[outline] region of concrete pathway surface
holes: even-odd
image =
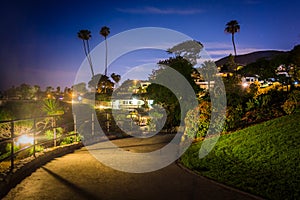
[[[243,200],[257,199],[253,196],[249,195],[222,186],[211,181],[188,172],[174,163],[162,169],[153,172],[145,173],[127,173],[115,170],[104,165],[92,156],[85,147],[70,154],[55,159],[51,161],[37,170],[10,191],[4,199],[8,200],[12,199],[16,200],[35,199],[41,200],[46,199],[101,199],[113,200],[141,199],[145,200],[150,199],[169,199],[174,200],[211,199],[216,200],[220,199]],[[172,137],[172,135],[160,135],[147,139],[129,138],[112,141],[117,145],[129,151],[141,152],[160,148],[166,144]]]

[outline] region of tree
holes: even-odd
[[[117,83],[121,80],[121,76],[117,74],[113,73],[112,72],[111,77],[116,84],[119,84]]]
[[[31,91],[31,86],[27,84],[24,83],[20,85],[17,89],[17,90],[19,93],[21,97],[21,99],[27,100],[32,98],[33,96],[32,89]]]
[[[161,61],[158,63],[160,67],[159,69],[153,71],[153,72],[150,76],[150,82],[152,79],[154,83],[148,86],[147,91],[148,99],[154,100],[155,104],[159,104],[166,110],[167,116],[165,128],[171,129],[180,124],[181,119],[182,115],[184,117],[186,113],[188,108],[195,99],[195,97],[189,95],[188,90],[186,90],[186,85],[182,84],[169,75],[173,72],[169,69],[171,68],[179,72],[194,90],[196,95],[200,91],[200,87],[196,85],[191,75],[195,70],[190,62],[180,56],[176,57]],[[165,83],[168,85],[167,83],[172,83],[174,87],[173,91],[164,86],[159,84],[155,84],[155,82]],[[181,106],[179,101],[183,102]],[[184,113],[180,113],[182,109]]]
[[[292,77],[294,81],[300,80],[300,45],[298,45],[293,48],[293,49],[290,53],[289,57],[290,57],[289,59],[291,64],[290,65],[290,74]]]
[[[78,93],[83,94],[87,93],[86,84],[85,82],[81,82],[81,83],[76,84],[72,86],[73,90],[77,92]]]
[[[234,39],[234,35],[235,33],[240,31],[240,26],[237,20],[231,20],[231,21],[227,23],[225,28],[225,32],[231,34],[232,36],[232,41],[234,50],[234,54],[235,56],[237,55],[236,50],[235,42]]]
[[[264,58],[261,58],[256,61],[257,62],[250,63],[244,67],[241,71],[241,72],[243,75],[252,74],[257,74],[260,78],[264,80],[270,78],[274,77],[276,76],[275,71],[277,68],[277,66],[276,65],[272,65],[272,63],[271,61]]]
[[[68,87],[65,87],[64,92],[64,100],[66,101],[70,101],[72,98],[72,89]]]
[[[93,78],[94,74],[93,66],[90,54],[89,40],[91,37],[91,31],[87,30],[81,30],[76,34],[78,34],[78,38],[82,39],[83,42],[84,52],[87,58],[88,62],[90,66],[92,76]]]
[[[200,52],[203,48],[203,44],[201,42],[194,40],[188,40],[174,46],[174,47],[167,49],[167,52],[170,53],[174,53],[176,57],[180,56],[187,60],[188,61],[193,65],[196,65],[197,63],[197,59],[201,58],[200,57]]]
[[[110,34],[110,28],[106,26],[103,26],[100,31],[100,35],[102,35],[104,37],[105,41],[106,50],[105,59],[105,74],[103,75],[107,76],[107,55],[108,53],[107,40],[106,40],[108,35]]]
[[[34,85],[32,88],[32,90],[34,94],[34,98],[39,99],[40,99],[43,93],[41,90],[40,86],[38,85]]]
[[[58,94],[62,91],[61,90],[60,86],[57,86],[56,89],[56,94]]]
[[[92,79],[92,80],[88,82],[88,86],[91,88],[95,88],[97,89],[97,93],[104,94],[111,94],[113,90],[114,83],[110,80],[108,76],[100,74],[96,74]]]
[[[231,53],[228,57],[228,60],[225,65],[227,66],[227,70],[231,72],[235,72],[237,69],[236,70],[237,63],[236,65],[234,57]]]
[[[52,93],[53,89],[53,87],[51,86],[47,86],[46,88],[46,92],[47,94]]]
[[[208,61],[204,61],[204,62],[201,66],[201,68],[197,69],[201,72],[200,73],[204,79],[204,80],[208,82],[208,90],[212,89],[211,88],[211,82],[213,82],[215,75],[216,77],[217,72],[217,68],[214,62],[210,60]]]
[[[300,45],[298,45],[294,46],[294,47],[290,53],[290,58],[291,62],[299,67],[300,67]]]

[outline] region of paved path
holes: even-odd
[[[174,200],[197,199],[235,199],[250,200],[255,198],[249,196],[221,186],[201,177],[196,176],[183,169],[174,163],[162,169],[153,172],[137,174],[117,171],[104,165],[94,158],[85,147],[72,153],[55,159],[40,168],[10,191],[4,199],[24,200],[25,199],[37,199],[41,200],[46,199],[107,199],[111,200],[116,199],[144,199],[170,199]],[[115,144],[128,150],[136,152],[160,148],[171,139],[170,135],[161,136],[161,135],[147,140],[143,139],[131,138],[113,141]]]

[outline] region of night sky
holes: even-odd
[[[235,19],[240,23],[241,31],[235,35],[238,55],[259,50],[291,50],[296,44],[300,44],[300,1],[285,1],[281,0],[275,1],[249,0],[227,1],[216,1],[212,0],[206,1],[197,0],[189,1],[166,1],[156,0],[116,1],[112,0],[108,1],[47,0],[39,1],[28,0],[24,1],[1,1],[0,16],[1,23],[0,40],[1,47],[0,56],[0,90],[26,83],[33,85],[37,84],[43,88],[47,86],[60,87],[72,86],[78,69],[85,58],[82,45],[82,41],[77,38],[77,32],[82,29],[89,29],[92,33],[90,44],[92,49],[103,41],[103,37],[99,35],[99,31],[102,26],[109,26],[111,32],[108,38],[126,30],[143,27],[161,27],[179,31],[204,44],[207,51],[214,60],[228,55],[233,52],[230,35],[224,33],[225,24],[229,21]],[[147,59],[160,59],[163,53],[152,53],[152,57],[141,52],[128,56],[132,59],[121,59],[109,68],[109,73],[115,72],[122,75],[128,70],[130,65],[144,64]],[[133,64],[129,61],[135,60]]]

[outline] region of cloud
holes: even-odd
[[[132,14],[155,14],[174,15],[191,15],[201,13],[205,12],[203,11],[205,10],[198,9],[192,8],[194,9],[185,9],[167,8],[163,8],[165,9],[155,7],[151,7],[147,6],[149,7],[137,8],[117,8],[116,10],[120,12]]]

